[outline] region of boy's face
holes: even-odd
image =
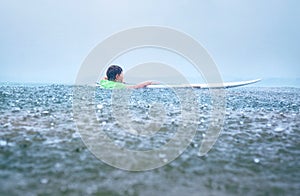
[[[123,71],[121,74],[117,74],[116,77],[116,81],[119,82],[123,82],[124,78]]]

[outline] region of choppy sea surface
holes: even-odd
[[[199,118],[194,139],[181,155],[173,161],[163,167],[143,172],[134,172],[121,170],[111,166],[98,159],[84,144],[77,129],[73,108],[74,87],[65,85],[12,85],[0,84],[0,195],[300,195],[300,88],[275,88],[251,87],[230,89],[226,90],[226,110],[223,128],[217,141],[209,153],[204,156],[198,156],[199,148],[207,127],[210,121],[211,100],[209,90],[194,89],[199,105]],[[128,132],[124,134],[115,119],[111,109],[111,91],[100,89],[89,89],[95,92],[94,112],[97,117],[97,121],[87,125],[88,129],[93,131],[93,126],[101,127],[124,148],[143,150],[163,145],[168,139],[174,135],[174,131],[182,123],[179,117],[182,109],[174,93],[169,89],[142,89],[134,90],[130,98],[130,119],[138,123],[144,124],[151,120],[154,111],[150,109],[156,101],[165,107],[165,119],[162,124],[162,128],[150,142],[146,137],[134,138],[135,134]],[[82,99],[85,99],[83,90]]]

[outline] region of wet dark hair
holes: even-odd
[[[106,73],[107,79],[111,81],[115,81],[116,80],[116,76],[117,74],[121,74],[123,70],[122,69],[120,66],[115,65],[111,65],[108,69]]]

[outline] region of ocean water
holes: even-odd
[[[82,118],[75,115],[73,109],[74,87],[63,85],[11,85],[1,84],[0,89],[0,195],[300,195],[300,88],[276,88],[250,87],[230,89],[226,90],[226,114],[222,131],[217,141],[209,153],[204,156],[198,155],[200,145],[211,118],[210,112],[212,107],[209,90],[194,89],[199,105],[199,121],[194,139],[180,156],[163,167],[143,172],[124,171],[111,166],[98,159],[84,144],[76,127],[76,118]],[[114,118],[114,114],[111,109],[111,91],[87,87],[82,89],[82,99],[85,99],[85,91],[92,90],[95,94],[95,99],[93,104],[96,120],[91,123],[87,121],[85,128],[93,132],[99,126],[123,148],[139,150],[148,150],[152,148],[159,148],[171,139],[182,122],[179,117],[182,109],[176,95],[169,89],[142,89],[134,90],[131,96],[129,105],[130,119],[138,124],[144,124],[151,123],[151,117],[161,112],[151,109],[156,102],[164,106],[166,119],[162,122],[162,128],[150,140],[145,137],[133,137],[137,134],[122,132],[122,128]],[[114,112],[118,112],[118,108],[114,108]]]

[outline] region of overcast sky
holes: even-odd
[[[100,43],[106,38],[115,33],[134,27],[153,25],[170,27],[185,33],[191,36],[205,47],[216,63],[221,74],[226,79],[238,78],[243,79],[268,78],[272,77],[287,78],[293,78],[300,77],[300,1],[294,0],[208,0],[146,0],[100,0],[94,1],[62,0],[0,0],[0,82],[7,82],[74,83],[80,67],[87,55]],[[128,55],[127,60],[120,60],[125,68],[133,61],[134,56]],[[153,54],[147,57],[143,51],[145,61],[149,61],[149,57],[154,58]]]

